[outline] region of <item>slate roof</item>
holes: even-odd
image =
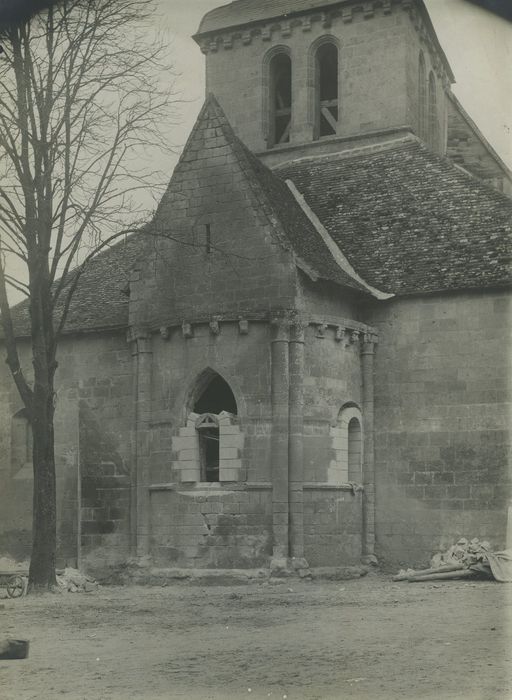
[[[85,332],[103,329],[126,328],[128,324],[128,297],[125,292],[129,279],[130,273],[137,261],[148,253],[154,239],[141,233],[132,235],[125,241],[121,241],[92,259],[88,265],[79,282],[71,303],[65,330],[67,332]],[[28,303],[24,301],[12,308],[12,315],[16,333],[21,336],[30,334]]]
[[[512,200],[483,184],[445,159],[434,154],[412,136],[380,151],[368,151],[346,156],[322,157],[292,162],[276,169],[280,176],[291,179],[355,269],[366,281],[384,291],[397,294],[508,286],[512,282],[510,265],[512,246]]]

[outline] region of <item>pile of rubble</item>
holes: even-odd
[[[476,538],[469,540],[463,537],[447,550],[435,554],[431,560],[431,568],[420,570],[409,569],[400,571],[392,580],[397,581],[405,581],[414,582],[459,579],[490,579],[502,582],[512,582],[512,549],[499,552],[492,552],[490,543],[486,541],[481,541]]]
[[[97,590],[99,586],[95,579],[82,573],[79,570],[71,568],[67,568],[62,571],[59,571],[57,575],[57,584],[62,592],[70,592],[74,593],[79,592],[84,592],[89,593]]]

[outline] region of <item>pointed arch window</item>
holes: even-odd
[[[316,123],[315,134],[316,138],[335,135],[338,129],[339,113],[339,82],[338,49],[333,42],[325,42],[317,49],[315,57],[316,85]]]
[[[219,374],[212,373],[207,376],[207,381],[205,385],[201,384],[200,394],[197,396],[193,405],[193,411],[198,414],[202,414],[206,413],[213,414],[219,414],[224,411],[237,416],[237,407],[236,400],[232,391],[228,384]]]
[[[427,138],[427,83],[425,59],[423,52],[420,52],[419,58],[418,77],[418,134],[421,139],[426,140]]]
[[[193,483],[213,483],[234,482],[242,480],[242,456],[244,437],[239,425],[237,401],[228,383],[212,369],[207,369],[197,378],[187,404],[186,424],[173,439],[173,444],[176,460],[174,468],[179,475],[179,481]]]
[[[269,101],[270,109],[270,124],[269,145],[271,146],[288,143],[290,139],[292,112],[292,65],[290,56],[285,51],[281,51],[273,56],[270,62],[270,97]]]
[[[434,73],[431,71],[429,75],[428,86],[428,138],[429,144],[434,151],[437,147],[438,139],[438,124],[437,101],[437,87]]]

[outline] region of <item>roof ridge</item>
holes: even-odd
[[[102,262],[107,256],[114,255],[119,252],[118,250],[121,245],[125,245],[129,242],[134,242],[134,239],[140,236],[142,237],[149,224],[145,224],[140,230],[128,234],[125,240],[118,240],[110,246],[107,246],[91,258],[87,264],[88,266]],[[67,276],[68,278],[65,283],[65,287],[74,279],[74,275],[80,271],[81,263],[77,263],[77,265],[67,272]],[[11,311],[23,308],[29,303],[28,296],[10,307]],[[62,281],[62,276],[53,281],[53,285],[57,285]],[[139,257],[144,253],[141,251]]]

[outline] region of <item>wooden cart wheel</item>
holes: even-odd
[[[18,575],[14,575],[8,580],[6,589],[7,593],[10,598],[17,598],[22,596],[24,592],[25,586],[24,582],[23,577]]]

